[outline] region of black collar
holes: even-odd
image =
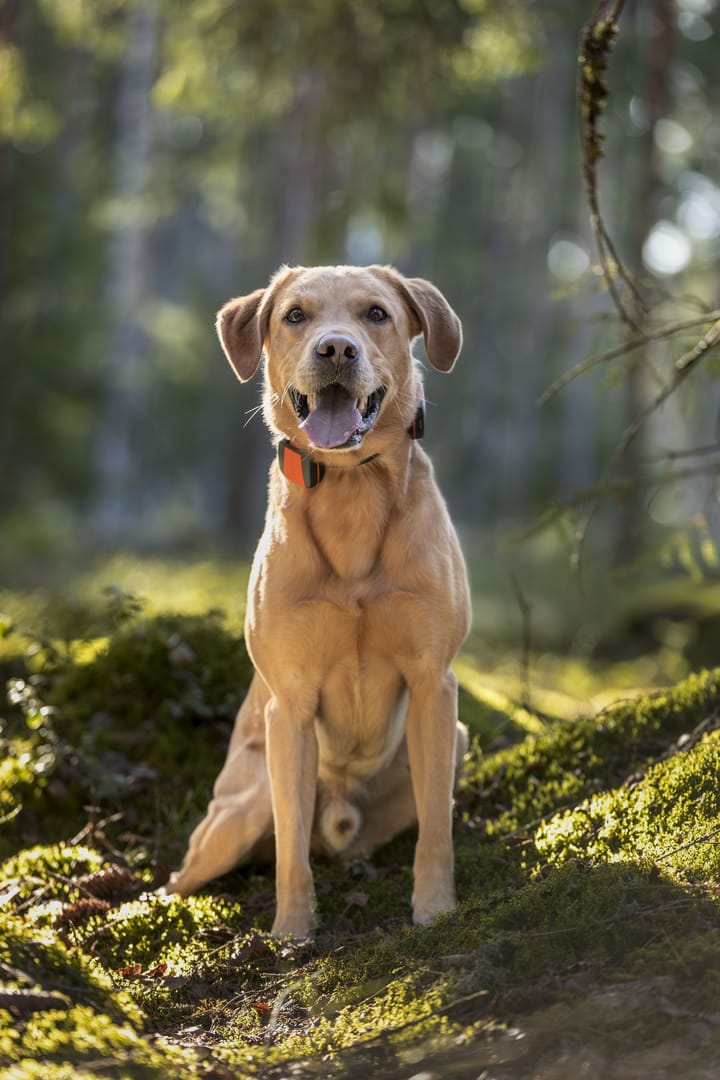
[[[314,460],[309,453],[299,450],[287,439],[280,439],[277,448],[277,457],[280,470],[289,481],[307,489],[317,486],[322,481],[327,467],[322,463]],[[413,422],[407,430],[411,439],[418,440],[423,437],[425,428],[425,404],[424,395],[421,388],[419,405]],[[376,459],[379,455],[373,454],[359,462],[358,465],[365,465]]]

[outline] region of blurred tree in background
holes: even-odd
[[[244,426],[258,399],[258,386],[236,387],[213,337],[212,314],[226,298],[262,285],[280,262],[386,262],[436,281],[462,316],[467,334],[464,355],[451,379],[429,376],[429,443],[454,512],[476,535],[495,533],[596,482],[613,446],[695,330],[666,339],[574,380],[538,409],[542,391],[581,359],[623,340],[597,270],[582,189],[575,98],[577,44],[592,5],[578,0],[371,0],[352,6],[333,0],[195,0],[0,0],[0,514],[0,568],[14,560],[125,545],[171,550],[228,539],[238,553],[249,554],[261,520],[269,446],[259,418]],[[612,58],[601,198],[612,233],[650,302],[651,320],[693,317],[718,305],[716,263],[720,232],[720,89],[715,0],[641,0],[624,14],[620,42]],[[708,364],[653,418],[627,467],[635,480],[697,447],[717,446],[718,384]],[[711,448],[701,456],[702,474],[643,493],[617,523],[618,537],[657,526],[714,535],[717,508]]]

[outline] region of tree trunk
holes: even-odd
[[[10,225],[12,218],[12,201],[11,197],[13,168],[13,150],[0,131],[0,306],[4,299],[8,285],[9,273],[9,261],[6,256],[10,249]],[[0,47],[16,47],[17,19],[19,11],[20,0],[0,0]]]
[[[633,212],[629,224],[631,243],[631,266],[642,267],[642,244],[656,222],[662,189],[660,154],[654,137],[657,122],[668,113],[671,100],[671,63],[674,50],[674,0],[652,0],[640,14],[655,20],[656,32],[646,41],[645,74],[645,101],[647,109],[647,129],[641,140],[640,169]],[[645,434],[642,430],[628,447],[623,460],[623,479],[629,481],[630,489],[620,508],[615,539],[614,560],[617,565],[627,564],[635,559],[642,551],[645,514],[644,496],[642,487]],[[625,384],[624,417],[626,425],[631,425],[647,404],[643,355],[639,352],[631,360]],[[638,34],[635,40],[643,40]]]
[[[130,10],[127,23],[127,45],[120,81],[116,117],[115,168],[113,198],[121,218],[110,235],[106,297],[112,329],[106,356],[106,401],[96,440],[96,470],[100,489],[94,512],[95,525],[101,540],[121,540],[130,534],[140,515],[137,478],[142,466],[135,453],[138,442],[135,437],[142,412],[142,392],[139,376],[146,342],[139,315],[147,284],[148,241],[143,202],[150,174],[154,123],[151,95],[157,63],[159,28],[156,0],[146,0]]]
[[[462,444],[464,506],[450,491],[451,501],[463,517],[477,525],[493,518],[526,517],[537,500],[538,482],[553,470],[552,440],[543,438],[551,421],[535,404],[548,379],[548,356],[555,315],[549,292],[547,256],[551,224],[561,219],[569,170],[564,150],[571,121],[572,56],[563,46],[563,38],[551,35],[545,48],[552,61],[536,74],[524,77],[503,108],[487,148],[491,168],[485,168],[483,188],[476,188],[471,197],[488,207],[478,240],[477,277],[472,286],[476,296],[465,295],[469,311],[475,309],[474,326],[468,325],[468,338],[480,343],[476,357],[466,354],[455,378],[462,379],[466,399],[474,405],[464,410],[459,420]],[[432,392],[449,400],[452,391],[437,384]],[[448,444],[457,446],[457,437],[448,432]]]
[[[516,199],[514,268],[498,278],[498,287],[507,289],[508,282],[514,279],[521,285],[510,290],[505,301],[512,305],[501,332],[506,359],[504,380],[508,396],[507,419],[500,441],[500,511],[505,514],[524,516],[544,475],[548,475],[554,466],[543,437],[547,423],[536,403],[546,383],[555,312],[551,301],[547,257],[550,238],[549,223],[561,221],[566,197],[566,178],[569,174],[565,154],[573,120],[567,102],[572,90],[572,55],[564,47],[563,35],[550,33],[545,48],[552,61],[534,77],[528,77],[524,94],[513,97],[512,129],[532,164],[521,172],[526,187]]]

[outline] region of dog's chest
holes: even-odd
[[[326,497],[315,500],[308,511],[308,526],[315,545],[335,577],[340,581],[359,585],[370,577],[379,560],[387,528],[389,509],[385,493],[375,485],[358,485],[346,484],[347,490],[339,489],[336,493],[322,492]]]

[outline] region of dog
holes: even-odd
[[[360,858],[415,822],[419,827],[414,859],[413,920],[422,925],[455,906],[452,835],[453,789],[467,746],[467,729],[457,721],[457,682],[449,667],[469,628],[470,602],[464,559],[430,462],[419,443],[425,414],[420,370],[410,345],[422,333],[428,360],[437,371],[450,372],[462,347],[461,321],[434,285],[385,267],[282,267],[265,288],[227,302],[218,314],[217,331],[227,358],[242,382],[251,379],[265,356],[264,416],[278,450],[270,471],[267,516],[250,575],[245,632],[255,674],[237,718],[226,758],[205,818],[192,833],[184,862],[165,888],[185,896],[253,855],[275,835],[277,899],[273,934],[304,939],[317,923],[310,858],[311,840],[346,859]]]

